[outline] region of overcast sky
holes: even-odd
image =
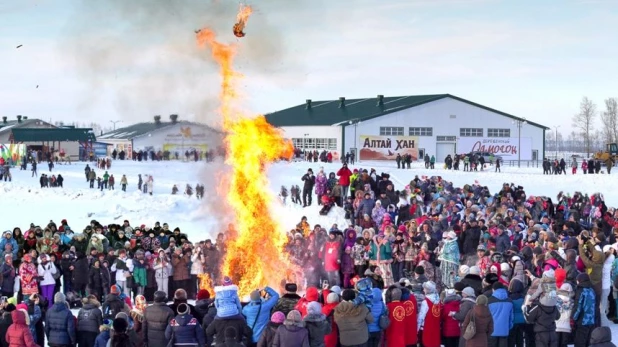
[[[549,126],[561,125],[561,129],[570,130],[572,115],[577,112],[582,96],[589,96],[602,110],[604,98],[618,97],[618,0],[507,1],[473,0],[252,0],[256,9],[247,26],[245,39],[237,40],[231,34],[238,2],[222,0],[0,0],[0,115],[12,118],[17,114],[54,121],[97,121],[107,126],[111,120],[123,120],[119,126],[176,113],[182,118],[214,122],[219,82],[215,67],[206,53],[196,47],[194,29],[212,26],[225,42],[238,42],[240,49],[236,66],[245,76],[241,83],[245,108],[251,113],[267,113],[312,100],[366,97],[448,93]]]

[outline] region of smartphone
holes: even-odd
[[[0,298],[0,304],[3,304],[7,302],[8,298],[7,296],[3,296],[1,297]]]

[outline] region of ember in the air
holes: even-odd
[[[235,36],[240,38],[245,36],[244,29],[248,20],[249,16],[251,15],[253,11],[251,7],[250,6],[246,6],[241,4],[237,16],[237,22],[233,27],[233,32]]]

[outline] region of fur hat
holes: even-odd
[[[317,302],[310,302],[307,306],[307,314],[310,314],[317,315],[321,314],[322,308],[321,304]]]
[[[347,289],[342,292],[342,300],[345,301],[351,301],[355,299],[356,298],[356,294],[353,290],[349,289]]]
[[[464,264],[459,267],[459,273],[460,277],[465,277],[470,271],[470,267]]]
[[[210,294],[208,290],[202,289],[201,288],[198,292],[197,296],[197,300],[206,300],[210,298]]]
[[[270,321],[277,324],[282,324],[285,320],[286,317],[285,316],[281,311],[275,311],[271,316]]]
[[[286,283],[285,286],[285,291],[291,293],[296,293],[298,289],[296,283]]]
[[[488,300],[487,296],[483,295],[480,295],[476,300],[476,304],[480,306],[487,306]]]
[[[161,291],[156,291],[154,294],[154,302],[158,303],[162,303],[166,302],[167,296],[165,292]]]
[[[288,314],[284,322],[285,325],[289,325],[304,326],[302,319],[301,313],[297,310],[293,310],[288,313]]]
[[[59,292],[54,295],[54,302],[57,303],[62,303],[66,302],[66,295],[61,292]]]

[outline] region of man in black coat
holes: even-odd
[[[477,266],[471,266],[468,274],[463,278],[459,281],[468,287],[473,288],[477,297],[482,294],[482,279],[480,276],[480,268]]]
[[[280,298],[272,310],[272,313],[280,311],[286,316],[290,311],[294,310],[296,305],[301,298],[297,293],[297,286],[294,282],[285,284],[285,289],[286,293],[282,296]]]
[[[302,181],[304,182],[302,196],[303,203],[303,207],[310,206],[312,201],[312,194],[313,188],[315,184],[315,177],[311,168],[310,168],[305,175],[302,176]]]
[[[146,308],[144,312],[144,320],[142,324],[143,329],[144,345],[150,347],[166,347],[169,342],[165,337],[165,331],[168,324],[175,317],[174,313],[166,304],[166,294],[162,291],[158,291],[154,293],[154,304]]]
[[[203,318],[204,318],[202,314],[196,310],[194,305],[187,304],[187,292],[183,289],[178,289],[175,291],[173,303],[167,306],[174,312],[177,312],[178,304],[184,303],[188,305],[190,309],[190,314],[200,322],[202,322]]]

